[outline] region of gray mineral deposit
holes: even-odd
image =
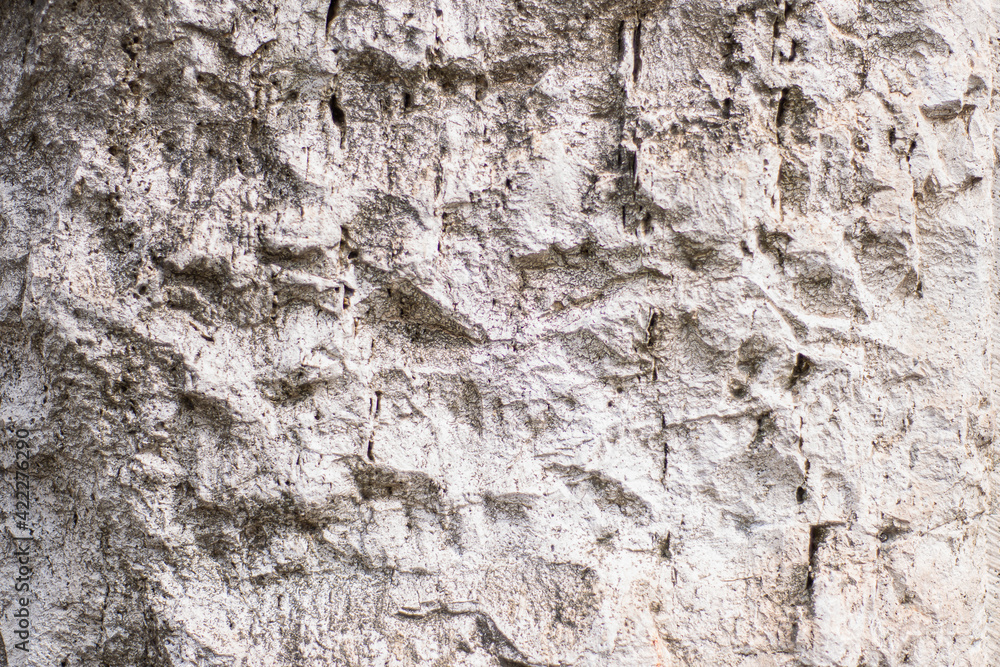
[[[998,82],[1000,3],[976,0],[0,0],[0,633],[10,667],[621,667],[984,666],[1000,664],[997,399],[1000,386],[1000,214]]]

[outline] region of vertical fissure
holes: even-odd
[[[340,105],[337,95],[333,94],[329,101],[329,105],[333,122],[342,129],[346,123],[346,116],[344,111]]]
[[[632,75],[634,83],[637,82],[642,65],[641,50],[641,43],[642,21],[638,20],[633,32],[632,38],[633,56],[633,68]]]
[[[330,0],[326,17],[326,30],[329,32],[330,27],[339,12],[340,0]]]
[[[805,587],[807,594],[811,597],[813,593],[815,578],[819,568],[818,555],[819,548],[826,537],[828,532],[828,527],[824,525],[812,525],[810,528],[808,552],[808,570],[806,578]]]

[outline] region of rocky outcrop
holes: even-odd
[[[993,493],[998,289],[994,83],[997,21],[988,2],[840,0],[661,1],[531,0],[368,1],[34,0],[0,4],[0,415],[9,430],[0,458],[9,489],[0,505],[9,549],[0,566],[1,631],[11,664],[196,666],[331,665],[988,665],[995,661],[997,548]],[[17,547],[31,548],[30,651],[18,650]],[[17,430],[29,430],[31,521],[22,524],[16,497]]]

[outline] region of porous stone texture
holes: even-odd
[[[0,566],[3,635],[12,665],[288,666],[989,665],[995,663],[997,531],[992,520],[998,302],[995,75],[998,21],[986,0],[76,0],[0,0],[0,414],[8,430],[1,453],[6,551]],[[31,651],[15,650],[14,428],[32,430]]]

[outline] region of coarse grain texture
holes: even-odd
[[[14,586],[0,583],[1,631],[13,665],[196,667],[373,666],[976,666],[1000,664],[1000,519],[995,503],[998,299],[997,18],[987,0],[0,0],[0,420],[32,431],[33,631],[29,655],[14,651]],[[11,548],[12,490],[0,500],[5,542]],[[0,448],[6,490],[13,486],[14,448]],[[14,582],[16,561],[2,558],[0,582]]]

